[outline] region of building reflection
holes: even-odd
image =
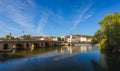
[[[68,52],[69,54],[80,53],[85,53],[92,50],[92,46],[88,45],[90,46],[86,45],[81,45],[83,46],[72,46],[62,47],[61,50],[61,54],[65,53],[63,52]]]
[[[92,46],[90,45],[84,45],[80,46],[67,46],[63,47],[60,49],[60,53],[63,55],[60,56],[55,58],[55,60],[59,60],[69,58],[67,57],[71,57],[75,55],[81,53],[79,54],[85,53],[92,50]]]

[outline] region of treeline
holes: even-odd
[[[102,50],[103,49],[113,49],[117,50],[120,49],[120,13],[116,12],[113,14],[109,14],[104,17],[99,23],[100,27],[99,31],[98,29],[94,36],[93,41],[93,43],[99,43]]]

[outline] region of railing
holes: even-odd
[[[0,41],[0,43],[5,43],[9,42],[7,43],[12,42],[10,43],[15,42],[58,42],[60,41],[56,41],[44,40],[2,40],[4,41]]]

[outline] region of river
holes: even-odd
[[[79,45],[75,46],[71,46],[55,47],[41,48],[37,48],[29,50],[23,50],[19,51],[15,50],[11,52],[0,52],[0,71],[120,71],[120,56],[118,55],[113,54],[109,53],[105,54],[107,53],[100,52],[99,46],[97,45]]]

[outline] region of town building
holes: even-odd
[[[57,37],[33,37],[33,40],[44,40],[53,41],[57,41]]]
[[[67,42],[76,42],[74,43],[83,42],[91,42],[92,41],[92,37],[90,37],[83,35],[71,35],[67,38]]]

